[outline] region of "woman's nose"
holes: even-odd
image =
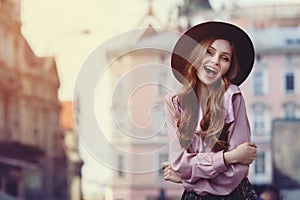
[[[217,55],[215,55],[211,57],[211,62],[216,65],[220,64],[219,63],[219,60]]]

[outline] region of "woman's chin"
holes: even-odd
[[[209,77],[203,78],[201,78],[200,81],[204,84],[208,86],[211,86],[216,87],[214,86],[219,85],[221,78],[220,76],[217,76],[213,78],[207,78]]]

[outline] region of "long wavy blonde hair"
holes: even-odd
[[[177,100],[181,108],[181,117],[177,124],[179,133],[178,135],[180,143],[183,148],[188,149],[195,134],[199,134],[208,146],[215,152],[223,149],[227,150],[228,146],[226,134],[229,125],[224,123],[224,117],[225,113],[224,106],[224,94],[230,82],[236,75],[239,68],[234,50],[233,44],[229,41],[232,48],[232,56],[230,68],[224,76],[214,83],[210,90],[205,112],[201,121],[200,120],[201,131],[197,133],[196,128],[198,120],[199,106],[199,100],[197,95],[201,83],[197,76],[197,68],[202,62],[203,57],[207,52],[208,47],[217,39],[223,39],[221,38],[203,39],[192,51],[189,56],[189,62],[193,64],[187,64],[184,69],[183,72],[186,82],[181,92],[177,94]]]

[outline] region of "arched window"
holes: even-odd
[[[255,174],[265,174],[265,170],[266,172],[265,167],[266,169],[265,164],[265,152],[258,152],[255,160],[254,166],[254,170]]]
[[[283,103],[282,107],[283,113],[283,117],[287,119],[293,119],[300,118],[300,105],[293,101],[290,101]]]
[[[265,103],[259,102],[260,103],[256,103],[251,106],[251,113],[250,115],[252,132],[255,134],[267,134],[270,130],[270,120],[269,109],[267,105]]]
[[[267,94],[268,92],[268,81],[267,72],[264,70],[258,70],[253,73],[253,94],[256,96],[262,96]]]

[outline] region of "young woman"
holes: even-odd
[[[252,42],[246,33],[238,27],[231,24],[220,22],[206,22],[193,27],[184,33],[176,43],[172,56],[171,63],[175,77],[183,84],[183,90],[175,95],[167,95],[165,101],[165,107],[167,119],[168,132],[170,140],[170,162],[163,163],[164,175],[165,180],[183,184],[184,190],[182,200],[219,199],[257,199],[257,196],[247,178],[248,170],[256,155],[256,146],[251,142],[250,131],[244,100],[240,90],[238,86],[246,79],[252,68],[254,60],[254,50]]]

